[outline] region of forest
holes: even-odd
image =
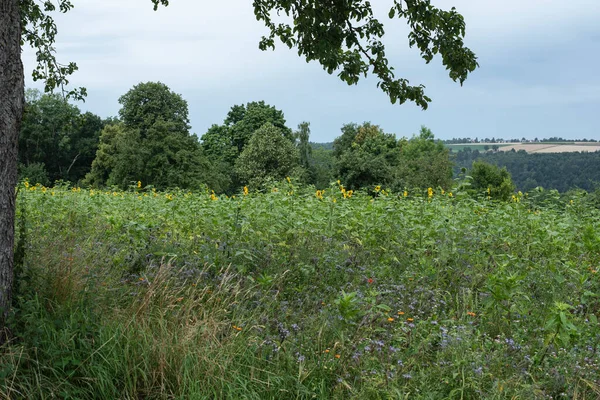
[[[472,176],[474,161],[482,161],[508,170],[516,190],[529,191],[538,187],[566,192],[572,189],[580,189],[593,192],[600,181],[600,153],[584,153],[527,154],[523,151],[515,152],[481,151],[468,149],[457,152],[449,151],[426,126],[409,138],[399,138],[371,123],[348,123],[341,127],[341,134],[331,143],[318,144],[310,142],[310,124],[304,121],[295,130],[287,126],[283,111],[262,101],[232,106],[221,124],[213,124],[200,138],[190,132],[187,101],[160,82],[139,83],[120,98],[121,109],[118,117],[103,119],[90,112],[83,113],[75,106],[57,95],[41,94],[35,90],[27,90],[27,106],[19,138],[19,170],[21,178],[48,186],[58,181],[80,186],[98,188],[116,187],[122,190],[139,181],[160,190],[171,188],[196,189],[206,186],[217,193],[233,194],[246,185],[260,190],[267,183],[293,177],[303,184],[324,190],[334,181],[339,180],[352,190],[380,185],[395,191],[416,188],[438,187],[448,190],[461,175]]]
[[[507,169],[511,176],[517,188],[522,191],[529,191],[538,187],[557,190],[561,192],[566,192],[572,189],[582,189],[588,191],[593,191],[597,189],[600,182],[600,152],[574,152],[529,154],[523,150],[517,151],[484,151],[466,149],[452,154],[455,163],[454,170],[455,174],[459,173],[462,168],[470,168],[475,160],[481,160]]]

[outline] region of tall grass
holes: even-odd
[[[0,352],[0,398],[196,399],[239,398],[273,399],[292,398],[555,398],[594,399],[600,396],[598,312],[600,245],[598,211],[581,205],[580,199],[541,206],[523,195],[515,203],[498,203],[437,192],[429,199],[427,192],[396,196],[386,192],[346,196],[335,186],[318,198],[314,193],[285,182],[274,192],[213,200],[208,193],[98,192],[64,188],[24,188],[19,200],[20,234],[27,232],[11,328],[16,336]]]

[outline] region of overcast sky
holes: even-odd
[[[438,57],[427,66],[417,50],[408,48],[407,29],[403,20],[389,20],[386,15],[392,0],[370,0],[386,27],[387,51],[398,75],[409,79],[412,85],[423,84],[433,101],[426,112],[411,104],[392,105],[373,79],[362,80],[357,86],[349,86],[334,75],[329,75],[315,62],[307,63],[282,44],[273,51],[261,52],[257,44],[265,29],[254,17],[251,0],[222,0],[216,1],[172,0],[170,6],[154,13],[150,0],[76,0],[73,11],[56,17],[59,33],[57,48],[60,62],[76,61],[80,69],[71,79],[73,86],[85,86],[89,92],[86,102],[77,105],[104,117],[118,115],[118,98],[139,82],[161,81],[188,101],[192,131],[200,136],[214,123],[221,124],[231,105],[263,100],[283,111],[291,128],[303,121],[311,122],[311,140],[317,142],[331,141],[340,134],[340,128],[344,123],[369,121],[398,136],[411,136],[422,125],[428,126],[438,138],[467,137],[538,138],[556,136],[567,138],[600,138],[600,0],[433,0],[434,4],[445,9],[455,6],[467,22],[466,44],[478,55],[480,66],[462,86],[450,80]],[[34,64],[33,51],[25,50],[24,57],[28,87],[41,87],[30,78]]]

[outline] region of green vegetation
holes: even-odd
[[[297,176],[296,170],[298,166],[299,152],[291,141],[285,137],[282,131],[270,123],[267,123],[255,131],[237,160],[235,164],[238,176],[241,178],[243,183],[251,185],[255,187],[260,187],[267,182],[272,181],[279,181],[291,175]]]
[[[86,183],[98,187],[114,185],[123,189],[132,183],[140,179],[146,182],[150,182],[157,188],[179,187],[183,188],[198,187],[210,180],[207,172],[209,165],[203,156],[196,136],[189,134],[188,104],[181,96],[170,91],[168,87],[161,83],[148,82],[138,84],[118,100],[122,107],[119,113],[122,122],[115,126],[107,126],[101,134],[100,145],[90,172],[86,179]]]
[[[451,154],[455,165],[454,171],[457,175],[461,168],[471,168],[473,161],[480,160],[507,169],[511,176],[517,189],[523,191],[529,191],[537,187],[543,187],[549,189],[555,189],[561,192],[566,192],[572,189],[582,189],[590,192],[594,191],[600,181],[600,152],[586,152],[534,154],[529,154],[524,151],[494,152],[484,152],[465,150]]]
[[[600,211],[584,203],[585,198],[553,199],[543,192],[520,196],[511,202],[488,201],[482,192],[478,200],[460,191],[408,191],[407,196],[372,187],[375,197],[334,185],[321,194],[284,180],[263,194],[250,190],[230,198],[213,196],[208,192],[157,192],[142,185],[124,193],[24,185],[19,187],[17,265],[19,278],[11,321],[16,336],[0,352],[0,397],[13,398],[305,398],[462,398],[466,399],[557,398],[596,399],[599,393],[598,340],[600,238]]]
[[[26,107],[19,137],[19,169],[20,175],[29,177],[33,181],[42,183],[47,185],[57,180],[70,181],[76,183],[83,179],[90,170],[92,162],[95,158],[101,130],[112,120],[103,120],[99,117],[89,112],[82,114],[79,109],[58,95],[42,94],[35,90],[27,90],[26,95]]]
[[[474,161],[470,172],[472,180],[472,188],[476,193],[480,193],[483,191],[487,191],[488,197],[498,199],[505,201],[509,200],[514,194],[515,186],[506,168],[500,168],[494,165],[486,163],[482,161]]]

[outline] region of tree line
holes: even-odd
[[[19,171],[22,178],[48,185],[60,180],[93,187],[117,187],[124,189],[138,181],[159,189],[209,187],[219,193],[234,193],[247,184],[257,189],[269,182],[293,177],[302,183],[324,188],[339,178],[351,190],[378,184],[397,189],[409,187],[450,187],[452,183],[452,165],[448,151],[426,126],[411,138],[397,139],[394,134],[384,132],[379,126],[368,123],[343,125],[340,136],[329,146],[316,146],[310,143],[310,123],[302,122],[295,131],[288,126],[282,111],[262,101],[232,106],[221,124],[214,124],[199,138],[190,132],[187,102],[161,82],[147,82],[136,85],[119,99],[121,106],[118,117],[103,119],[89,112],[84,113],[60,96],[28,90],[26,108],[19,138]]]
[[[594,191],[600,182],[600,152],[574,152],[552,153],[536,153],[530,154],[523,150],[516,151],[482,152],[467,148],[453,154],[454,165],[454,173],[458,174],[462,168],[471,168],[474,161],[479,160],[504,168],[509,172],[517,189],[526,192],[538,187],[557,190],[561,192],[566,192],[572,189],[582,189],[588,191]]]
[[[399,138],[368,122],[360,124],[350,123],[342,126],[340,136],[330,143],[310,143],[310,124],[304,121],[294,130],[288,126],[282,111],[261,101],[232,106],[221,124],[214,124],[199,138],[190,132],[188,105],[184,99],[160,82],[147,82],[136,85],[119,99],[121,106],[118,117],[103,119],[90,112],[84,113],[60,96],[27,90],[25,113],[19,137],[19,176],[46,185],[61,181],[87,186],[125,188],[140,181],[159,189],[209,187],[218,193],[234,193],[247,184],[257,189],[270,182],[292,177],[302,183],[324,189],[339,178],[350,190],[381,185],[396,191],[419,187],[433,187],[450,188],[463,168],[470,174],[494,175],[489,171],[485,172],[473,162],[481,161],[497,166],[496,175],[505,167],[511,182],[503,187],[501,198],[507,198],[510,188],[525,191],[541,186],[564,192],[577,187],[592,192],[600,178],[600,153],[564,153],[528,154],[524,151],[496,152],[482,152],[468,148],[453,154],[426,126],[410,138]],[[501,186],[504,177],[487,180],[489,186]]]

